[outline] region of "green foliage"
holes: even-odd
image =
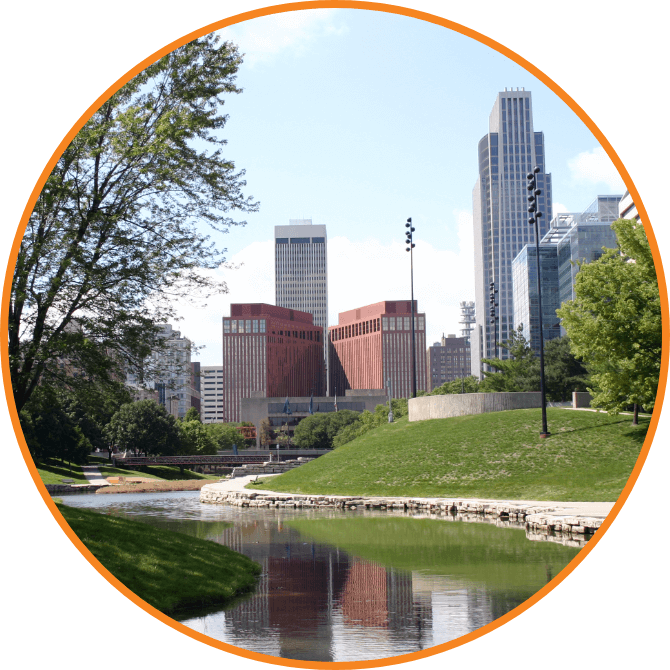
[[[293,443],[297,448],[322,449],[332,448],[335,435],[346,426],[358,420],[359,414],[351,410],[343,410],[336,412],[315,414],[302,419],[295,429]]]
[[[180,47],[148,67],[101,105],[59,158],[40,195],[22,240],[12,280],[8,318],[10,371],[17,411],[21,411],[39,384],[62,384],[74,371],[86,376],[95,375],[100,383],[108,382],[128,363],[140,368],[150,351],[161,346],[156,324],[171,321],[179,298],[198,299],[226,291],[226,287],[198,269],[219,267],[224,258],[202,229],[207,225],[219,233],[235,225],[230,212],[256,211],[258,205],[242,194],[244,173],[220,153],[227,140],[220,136],[228,117],[221,112],[226,94],[240,93],[234,82],[241,59],[236,47],[210,34]]]
[[[203,425],[216,445],[216,450],[231,450],[234,444],[240,445],[241,435],[231,423],[212,423]]]
[[[615,414],[634,403],[649,410],[653,410],[660,374],[662,339],[661,303],[657,277],[649,244],[642,224],[633,220],[619,220],[611,224],[617,235],[618,249],[608,250],[596,261],[581,265],[575,281],[575,300],[565,303],[557,312],[569,337],[572,353],[585,363],[590,373],[589,389],[593,396],[593,405]]]
[[[190,407],[183,418],[183,422],[195,421],[201,423],[200,412],[194,407]]]
[[[461,379],[457,379],[447,382],[440,386],[435,388],[429,395],[457,394],[464,393],[474,393],[483,392],[479,387],[480,385],[479,380],[473,376],[468,376]]]
[[[344,445],[378,427],[388,423],[388,416],[389,412],[388,405],[377,405],[374,414],[366,410],[359,415],[357,420],[347,425],[336,434],[333,440],[333,447],[338,447]],[[392,399],[392,404],[394,420],[404,417],[408,414],[408,399],[404,398]]]
[[[571,401],[573,391],[586,391],[590,379],[586,368],[574,355],[570,347],[570,339],[567,337],[555,338],[545,342],[544,348],[545,370],[545,385],[547,398],[551,401]],[[539,376],[539,367],[537,372]]]
[[[81,416],[74,405],[74,399],[63,393],[48,387],[40,387],[33,395],[30,402],[23,409],[19,415],[24,436],[30,452],[35,461],[42,462],[52,459],[61,459],[71,463],[84,464],[93,447],[85,432],[94,432],[93,422]]]
[[[179,448],[179,453],[185,455],[212,455],[216,454],[218,446],[218,442],[207,428],[203,425],[199,419],[195,420],[186,420],[188,412],[184,421],[178,423],[181,445]]]
[[[137,402],[124,405],[114,415],[105,430],[107,436],[111,444],[121,450],[128,450],[136,454],[143,453],[147,455],[173,455],[179,453],[183,446],[181,435],[176,419],[166,411],[164,407],[152,400],[143,400]]]
[[[264,418],[261,422],[260,427],[260,444],[265,447],[269,446],[271,442],[272,438],[272,434],[270,422],[268,418]]]
[[[504,359],[482,359],[482,362],[497,370],[498,372],[484,371],[485,379],[479,384],[479,392],[512,392],[539,391],[539,376],[536,370],[538,365],[535,355],[530,345],[523,335],[523,325],[520,324],[516,330],[511,330],[509,338],[499,345],[508,351],[510,358]]]

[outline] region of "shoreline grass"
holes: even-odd
[[[540,439],[541,413],[539,409],[509,411],[409,423],[405,417],[391,424],[386,424],[307,464],[249,488],[269,488],[277,492],[336,495],[443,497],[609,502],[618,498],[635,464],[646,435],[649,419],[640,417],[640,425],[635,427],[628,416],[548,408],[550,439]]]
[[[58,508],[70,527],[102,565],[134,593],[161,612],[168,614],[188,608],[225,604],[252,590],[262,567],[249,558],[213,541],[203,540],[171,530],[160,530],[141,522],[58,504]]]
[[[145,471],[138,471],[115,468],[104,458],[92,456],[88,460],[88,464],[97,466],[103,478],[112,477],[140,478],[153,479],[157,481],[188,481],[192,480],[206,482],[218,481],[221,475],[205,475],[186,469],[181,473],[179,466],[148,466]],[[66,462],[51,458],[48,462],[34,464],[44,485],[63,485],[63,479],[73,479],[75,484],[86,484],[87,480],[83,473],[81,464],[68,466]]]

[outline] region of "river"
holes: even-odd
[[[415,518],[410,514],[330,509],[308,510],[242,508],[200,503],[197,492],[64,496],[64,504],[120,515],[223,544],[259,562],[263,569],[255,592],[227,608],[183,612],[174,618],[193,630],[237,647],[277,657],[309,661],[355,661],[379,659],[418,651],[458,638],[498,618],[526,600],[564,568],[580,549],[558,543],[529,541],[523,528],[498,528],[494,524],[457,521],[453,517]]]

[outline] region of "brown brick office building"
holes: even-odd
[[[301,311],[264,304],[232,304],[230,317],[223,317],[223,422],[240,421],[241,399],[256,396],[273,397],[323,395],[324,362],[323,357],[323,328],[314,325],[312,315]]]
[[[397,397],[410,397],[412,392],[411,301],[386,301],[340,313],[337,325],[330,328],[330,392],[343,395],[347,389],[386,389],[390,380],[392,396]],[[419,312],[415,300],[415,342],[417,390],[426,390],[425,341],[425,314]]]

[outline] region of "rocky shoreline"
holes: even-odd
[[[606,517],[607,511],[599,509],[598,513],[584,514],[575,511],[572,503],[534,503],[502,501],[487,501],[460,499],[342,496],[287,494],[251,491],[231,491],[220,485],[210,484],[201,488],[200,499],[202,503],[221,504],[242,507],[306,509],[335,508],[345,511],[382,510],[425,516],[444,517],[467,521],[486,520],[502,525],[523,528],[535,539],[546,539],[550,536],[568,540],[573,539],[580,547],[598,530]]]

